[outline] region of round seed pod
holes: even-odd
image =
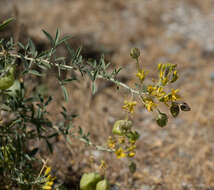
[[[159,126],[162,127],[166,126],[166,125],[168,121],[168,116],[166,114],[159,111],[158,117],[157,117],[156,121]]]
[[[0,79],[0,90],[5,90],[12,86],[14,82],[15,78],[14,74],[15,70],[15,67],[11,67],[7,73],[2,77]]]
[[[126,134],[126,132],[130,130],[132,126],[132,122],[128,120],[117,120],[114,124],[112,131],[113,134],[117,135],[121,135],[121,136],[125,134]]]
[[[107,179],[103,179],[103,180],[98,182],[96,186],[96,190],[110,190],[110,185]]]
[[[97,173],[87,173],[83,174],[83,175],[80,181],[80,189],[83,190],[95,190],[96,186],[97,183],[102,179],[100,175]]]

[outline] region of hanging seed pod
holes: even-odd
[[[173,117],[177,117],[180,111],[179,106],[180,105],[176,102],[172,102],[172,104],[170,108],[170,111]]]
[[[98,182],[96,186],[96,190],[110,190],[110,185],[107,179],[103,179],[103,180]]]
[[[140,55],[140,50],[137,48],[132,48],[130,54],[130,56],[134,59],[138,59]]]
[[[136,169],[136,163],[132,161],[129,165],[129,170],[131,173],[135,173]]]
[[[87,173],[83,174],[83,175],[80,181],[80,189],[83,190],[95,190],[96,186],[97,183],[102,179],[100,175],[97,173]]]
[[[191,109],[189,105],[187,103],[183,102],[181,103],[180,104],[180,109],[183,111],[190,111]]]
[[[166,114],[159,111],[158,116],[156,120],[157,124],[161,127],[167,126],[166,125],[168,121],[168,116]]]
[[[115,122],[112,130],[112,133],[116,135],[123,135],[127,133],[127,131],[128,131],[130,130],[132,126],[132,122],[128,120],[119,120]]]

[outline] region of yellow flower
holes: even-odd
[[[115,153],[118,159],[126,157],[126,155],[123,149],[123,148],[120,147],[120,148],[115,151]]]
[[[133,113],[134,111],[134,106],[136,106],[137,102],[135,101],[126,101],[125,99],[124,104],[123,108],[122,106],[123,109],[129,111],[127,112]]]
[[[129,157],[134,157],[136,153],[133,151],[132,150],[129,154],[128,153]]]
[[[120,137],[119,139],[118,137],[118,144],[124,144],[125,142],[125,138],[124,137]]]
[[[180,90],[176,89],[177,90],[172,89],[171,91],[172,92],[168,94],[161,98],[160,101],[164,102],[166,104],[169,102],[173,102],[179,99],[181,97],[176,93]]]
[[[108,139],[108,147],[112,149],[114,149],[116,145],[116,143],[114,139],[110,136]]]
[[[144,70],[139,70],[137,74],[136,75],[139,79],[139,80],[143,82],[145,78],[146,74]]]
[[[136,149],[136,145],[130,145],[132,146],[128,147],[127,151],[128,149],[128,151],[132,151]]]
[[[169,81],[168,77],[162,77],[161,80],[162,85],[165,86],[168,82]]]
[[[104,171],[107,167],[107,165],[105,161],[103,160],[102,159],[99,167],[100,169],[104,169]]]
[[[164,96],[166,94],[164,90],[163,91],[163,87],[159,87],[157,90],[157,96],[158,98]]]
[[[43,175],[47,176],[48,176],[48,175],[51,171],[51,167],[47,167],[45,171],[45,174]]]
[[[157,89],[157,87],[150,85],[148,85],[147,90],[149,93],[150,94],[154,95],[153,92],[155,92]]]
[[[51,190],[52,188],[52,187],[48,185],[44,185],[42,188],[42,189],[47,190]]]
[[[144,102],[144,104],[146,108],[150,113],[151,110],[152,112],[154,108],[157,107],[157,103],[156,105],[152,99],[147,99],[143,100]]]
[[[51,167],[47,167],[44,174],[45,178],[45,182],[43,186],[42,185],[42,189],[47,190],[51,190],[54,183],[55,177],[53,177],[50,175],[51,169]]]
[[[176,93],[180,90],[178,89],[174,90],[173,88],[171,91],[171,97],[172,101],[175,101],[181,97]]]
[[[165,95],[166,94],[164,90],[163,91],[163,87],[158,87],[150,85],[147,87],[147,91],[150,92],[148,93],[159,98]]]

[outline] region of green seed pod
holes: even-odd
[[[80,189],[83,190],[95,190],[96,186],[97,183],[102,179],[100,175],[97,173],[87,173],[83,174],[83,175],[80,181]]]
[[[112,133],[116,135],[121,135],[121,136],[125,134],[126,134],[126,132],[130,130],[132,126],[132,122],[128,120],[119,120],[115,122],[112,130]]]
[[[157,117],[156,121],[159,126],[162,127],[166,126],[166,125],[168,121],[168,116],[166,114],[159,111],[158,117]]]
[[[137,48],[132,48],[130,54],[130,56],[134,59],[138,59],[140,55],[140,50]]]
[[[15,68],[16,67],[11,67],[7,73],[2,77],[0,79],[0,90],[5,90],[12,86],[14,82],[15,78],[14,76]]]
[[[138,138],[139,140],[140,135],[137,131],[133,131],[135,132],[131,131],[126,134],[126,135],[128,139],[136,141]]]
[[[172,104],[170,108],[170,111],[173,117],[177,117],[180,111],[179,106],[177,102],[172,102]]]
[[[110,185],[107,179],[103,179],[103,180],[98,182],[96,186],[96,190],[110,190]]]

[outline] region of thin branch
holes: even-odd
[[[131,93],[139,95],[141,95],[143,94],[136,90],[135,90],[127,85],[121,82],[116,80],[113,78],[111,78],[105,77],[101,75],[97,75],[97,78],[100,79],[104,79],[110,81],[114,83],[118,86],[120,86],[130,91]],[[29,61],[36,61],[40,62],[41,61],[51,65],[63,68],[69,70],[73,70],[74,68],[74,67],[67,65],[61,65],[57,63],[53,63],[47,60],[38,58],[34,59],[36,58],[32,58],[25,56],[24,57],[25,59]],[[9,54],[10,56],[16,58],[20,58],[21,60],[21,56],[9,52]],[[0,52],[0,56],[2,56],[5,54],[2,52]]]

